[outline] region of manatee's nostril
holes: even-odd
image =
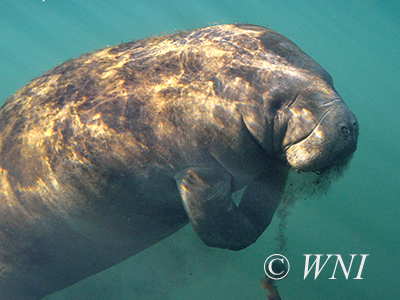
[[[359,130],[357,122],[354,122],[353,125],[355,137],[358,137],[359,133]]]
[[[341,134],[345,136],[348,136],[350,131],[349,130],[346,126],[342,126],[341,129]]]

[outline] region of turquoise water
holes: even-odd
[[[246,22],[267,26],[287,36],[331,73],[338,91],[358,118],[361,130],[359,146],[350,168],[343,179],[333,185],[328,195],[321,198],[297,202],[292,209],[286,229],[287,247],[285,254],[291,262],[291,270],[287,278],[277,283],[283,299],[398,299],[399,253],[400,173],[399,143],[400,57],[400,4],[393,1],[292,1],[186,1],[81,1],[29,0],[13,1],[3,0],[0,4],[0,99],[5,99],[30,80],[69,58],[109,45],[157,34],[219,23]],[[77,299],[267,299],[260,285],[264,260],[273,253],[277,243],[275,239],[278,223],[277,218],[256,244],[240,252],[232,252],[208,248],[201,243],[189,227],[131,259],[45,299],[51,300]],[[350,254],[369,254],[363,270],[363,280],[346,279],[338,272],[337,280],[329,280],[331,272],[323,273],[315,281],[311,278],[303,279],[305,253],[312,254],[341,254],[345,259]]]

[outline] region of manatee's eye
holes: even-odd
[[[282,109],[282,104],[286,102],[286,99],[280,95],[276,95],[273,99],[270,99],[269,106],[270,112],[275,113]]]
[[[349,134],[349,130],[346,126],[342,126],[341,129],[341,134],[345,136],[348,136]]]
[[[271,107],[274,111],[278,111],[281,107],[282,105],[282,101],[278,100],[280,99],[275,99],[272,103]]]

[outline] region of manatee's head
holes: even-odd
[[[338,165],[345,161],[356,150],[358,134],[358,123],[356,118],[337,93],[332,92],[326,93],[326,86],[322,91],[317,88],[307,89],[300,92],[293,103],[282,112],[287,119],[286,132],[284,133],[281,146],[283,155],[291,167],[303,171],[320,171],[328,168],[334,165]]]
[[[346,105],[334,88],[331,76],[317,63],[290,40],[276,32],[260,27],[256,27],[249,25],[241,25],[241,28],[258,31],[259,43],[267,54],[265,60],[257,65],[267,67],[256,75],[244,77],[247,78],[255,78],[260,82],[264,83],[265,91],[260,99],[262,104],[259,112],[251,111],[255,105],[248,106],[243,118],[248,129],[268,154],[277,155],[287,162],[292,167],[301,171],[322,171],[332,166],[342,164],[356,149],[358,134],[358,123],[355,116]],[[250,85],[257,85],[257,80],[248,80]]]

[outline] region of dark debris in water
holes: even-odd
[[[267,276],[266,275],[261,284],[261,285],[264,290],[267,290],[268,294],[266,295],[268,300],[281,300],[275,281]]]

